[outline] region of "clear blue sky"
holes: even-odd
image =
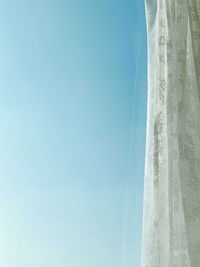
[[[0,0],[0,7],[0,266],[5,267],[139,267],[141,234],[144,146],[145,140],[146,92],[146,37],[143,1],[139,0],[17,0]]]

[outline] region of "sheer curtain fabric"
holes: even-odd
[[[148,101],[147,124],[146,152],[145,167],[144,200],[143,231],[142,256],[141,267],[200,267],[200,0],[146,0],[145,4],[146,12],[148,44]]]

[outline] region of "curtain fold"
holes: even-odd
[[[144,193],[143,229],[142,254],[142,267],[200,267],[200,0],[145,0],[146,11],[148,54],[148,100],[146,146]]]

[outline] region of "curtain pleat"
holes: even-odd
[[[146,0],[145,5],[146,11],[148,54],[148,99],[146,145],[143,224],[142,259],[141,267],[200,267],[200,0]]]

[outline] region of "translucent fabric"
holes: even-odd
[[[143,231],[142,260],[141,267],[200,267],[200,261],[200,0],[146,0],[146,10],[148,45],[148,101],[147,124],[146,155],[145,173]]]

